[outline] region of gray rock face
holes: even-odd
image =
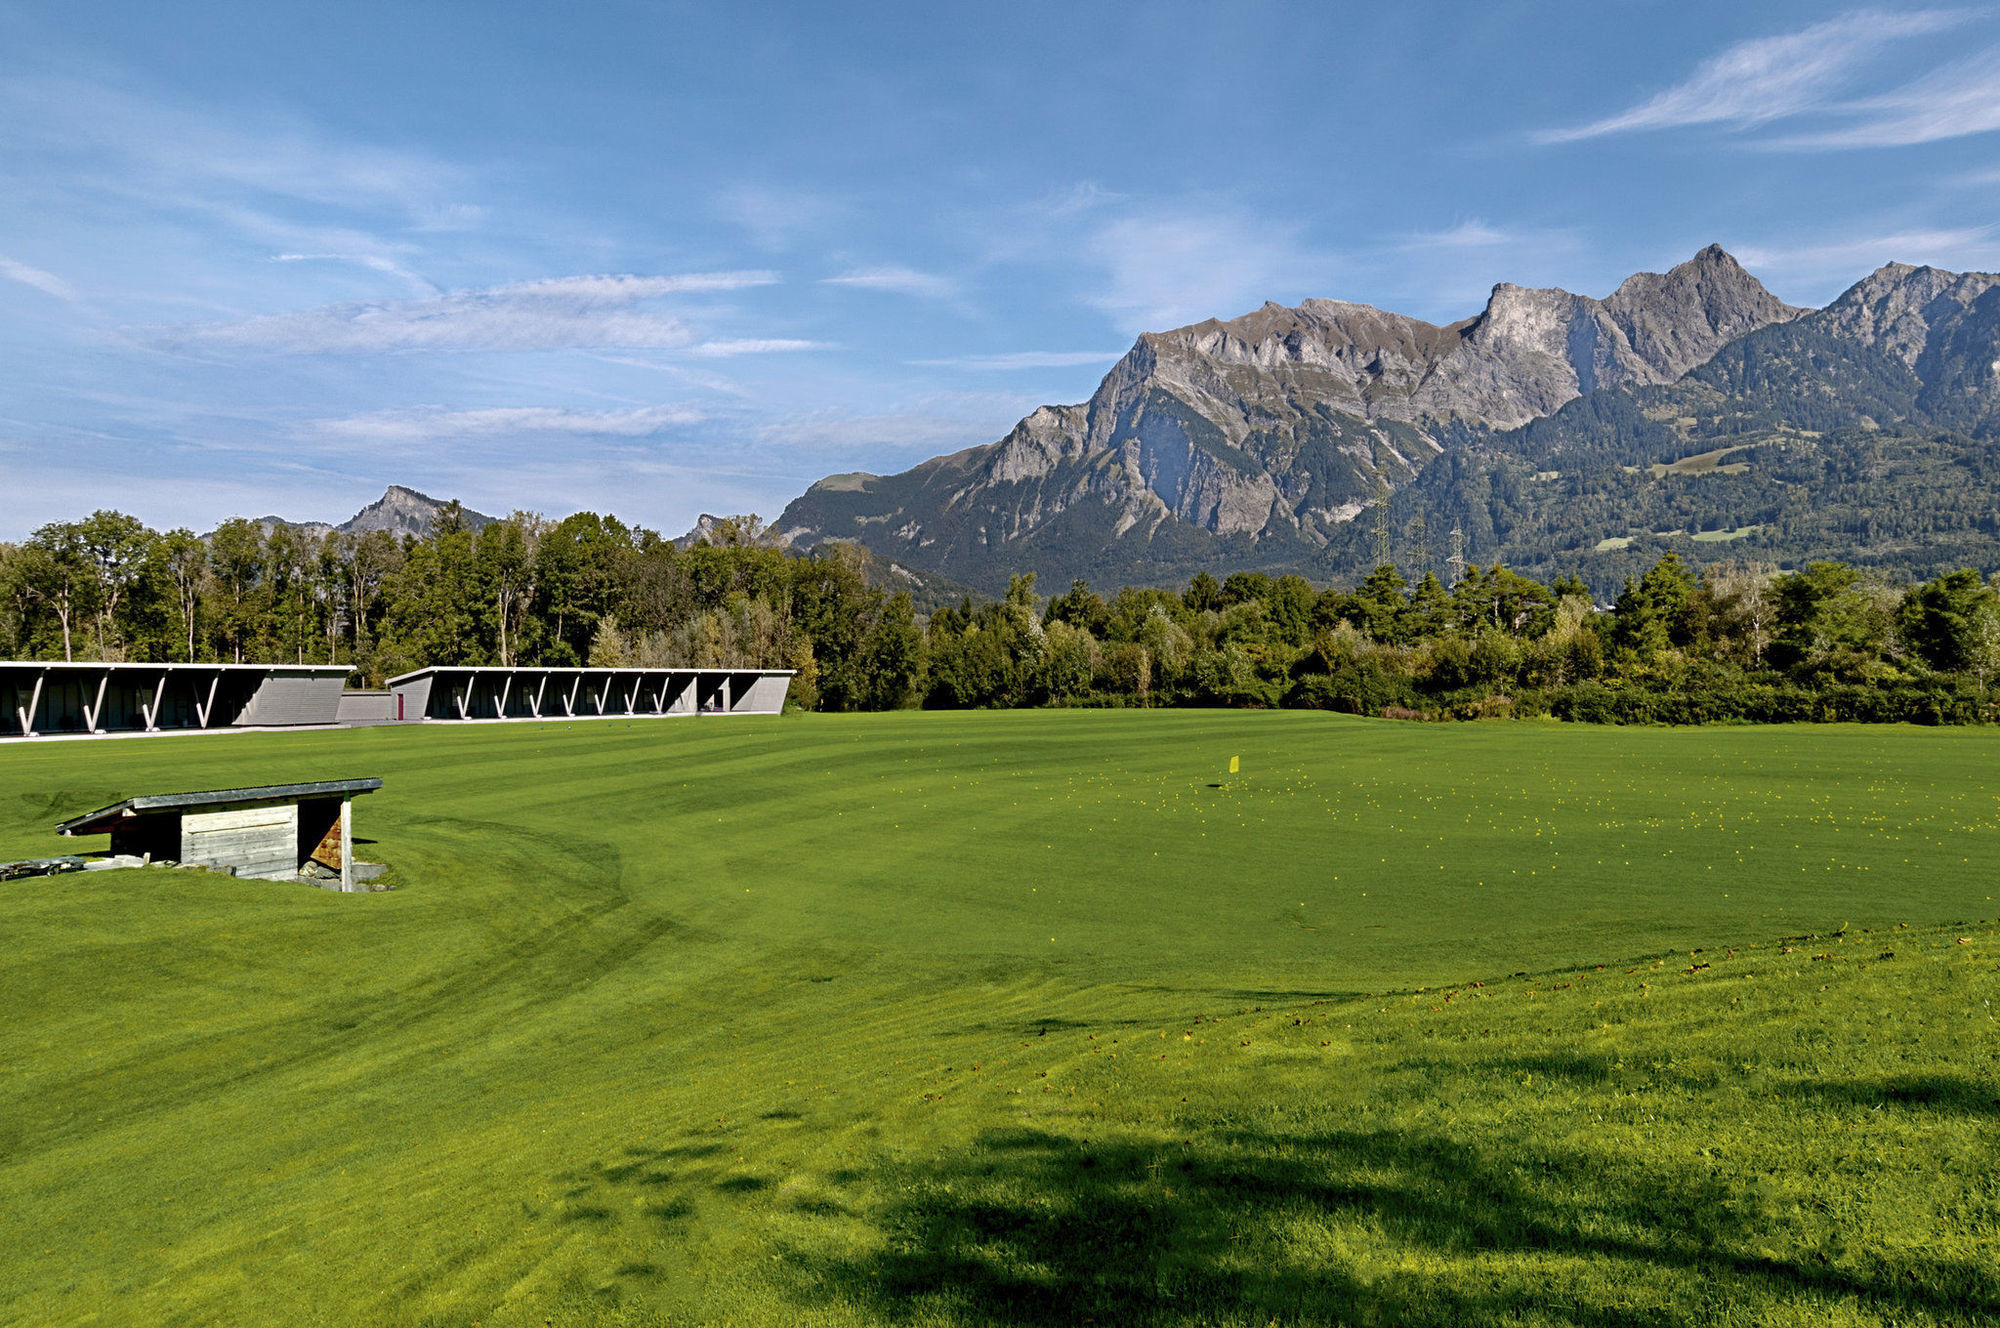
[[[389,485],[382,498],[364,508],[337,529],[344,533],[363,534],[384,529],[399,537],[406,534],[421,538],[429,533],[440,515],[450,504],[401,485]],[[492,522],[494,518],[461,506],[460,511],[464,523],[472,529],[477,530]]]
[[[1863,342],[1901,361],[1923,384],[1917,404],[1936,424],[1985,437],[2000,429],[2000,274],[1958,273],[1892,263],[1875,272],[1800,324],[1839,337]]]
[[[449,504],[404,486],[390,484],[381,499],[362,508],[355,516],[337,525],[321,522],[294,522],[271,514],[257,519],[267,537],[276,528],[281,526],[316,541],[331,533],[364,534],[383,529],[400,538],[405,534],[420,538],[427,536]],[[465,525],[475,531],[492,522],[494,518],[461,506],[460,512]]]
[[[754,514],[722,516],[705,512],[700,514],[691,529],[673,541],[677,547],[686,548],[705,542],[716,545],[782,547],[783,543],[775,531]]]
[[[1511,428],[1550,413],[1584,393],[1607,387],[1656,385],[1675,381],[1740,335],[1806,312],[1780,302],[1719,247],[1712,246],[1665,274],[1635,273],[1604,301],[1556,290],[1531,290],[1503,283],[1495,288],[1486,310],[1463,327],[1460,337],[1411,396],[1411,404],[1424,415]]]
[[[1143,335],[1083,405],[1040,407],[1000,441],[926,463],[899,476],[832,476],[790,505],[774,527],[791,543],[850,537],[938,572],[980,585],[994,545],[1042,545],[1075,551],[1083,541],[1184,544],[1187,531],[1264,548],[1275,558],[1313,549],[1439,453],[1439,427],[1454,422],[1510,429],[1597,388],[1672,382],[1739,335],[1803,313],[1777,300],[1722,250],[1713,246],[1664,274],[1636,274],[1605,299],[1500,284],[1479,316],[1443,326],[1353,303],[1315,298],[1291,309],[1271,303],[1243,317]]]
[[[1871,344],[1900,358],[1908,366],[1915,369],[1927,352],[1938,350],[1970,321],[1976,321],[1993,307],[1990,293],[2000,286],[2000,275],[1973,272],[1957,273],[1891,262],[1858,283],[1824,309],[1812,315],[1812,321],[1832,333]]]
[[[1167,386],[1220,424],[1271,397],[1307,400],[1367,419],[1455,419],[1502,428],[1515,427],[1600,387],[1673,382],[1739,335],[1805,313],[1778,300],[1719,247],[1712,246],[1665,274],[1636,273],[1604,301],[1552,289],[1497,285],[1481,315],[1445,327],[1347,302],[1309,299],[1294,310],[1270,303],[1245,317],[1143,336],[1093,400],[1118,402],[1149,381]]]

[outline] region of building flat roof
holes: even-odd
[[[436,665],[424,667],[387,680],[389,686],[430,675],[445,673],[509,674],[536,673],[595,675],[681,674],[794,676],[797,670],[757,668],[706,668],[671,666],[642,666],[602,667],[539,665],[507,666]]]
[[[352,796],[372,792],[383,786],[381,778],[362,778],[179,793],[135,796],[56,825],[57,833],[67,836],[109,832],[114,822],[151,812],[174,811],[262,802],[279,802],[331,796]]]
[[[0,660],[0,669],[16,669],[127,670],[151,674],[163,671],[242,671],[272,673],[315,674],[337,674],[344,677],[356,671],[350,666],[331,664],[244,664],[224,663],[67,661]]]

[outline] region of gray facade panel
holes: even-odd
[[[388,691],[345,691],[338,697],[337,722],[344,725],[381,723],[394,719],[394,697]]]
[[[233,722],[238,727],[260,726],[329,725],[337,723],[344,684],[344,670],[321,677],[266,674],[242,711]]]
[[[397,722],[417,722],[426,718],[433,687],[433,677],[426,673],[407,680],[392,682],[390,689],[392,701],[392,719]]]
[[[782,712],[789,687],[790,677],[784,675],[755,677],[740,700],[731,707],[737,713],[777,714]]]

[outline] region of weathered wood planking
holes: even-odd
[[[183,863],[233,868],[238,876],[285,879],[298,875],[298,806],[292,805],[189,814],[182,818],[181,859]]]
[[[343,819],[336,814],[336,819],[308,856],[310,860],[318,862],[334,870],[341,870],[344,861],[343,848]]]

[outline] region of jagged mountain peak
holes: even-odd
[[[1711,244],[1689,259],[1663,273],[1637,272],[1627,277],[1603,303],[1613,307],[1628,307],[1681,297],[1686,293],[1699,293],[1711,301],[1720,297],[1758,306],[1770,312],[1787,311],[1794,316],[1805,311],[1784,304],[1775,297],[1729,253],[1717,244]]]
[[[429,533],[440,515],[450,504],[403,485],[391,484],[386,489],[383,497],[364,507],[353,517],[336,528],[344,533],[362,534],[384,529],[399,537],[406,534],[421,538]],[[460,505],[460,517],[469,528],[477,530],[492,522],[494,518]]]
[[[1202,395],[1229,394],[1232,385],[1206,381],[1245,366],[1300,381],[1289,386],[1315,394],[1336,408],[1371,420],[1457,419],[1509,428],[1550,412],[1577,395],[1606,386],[1674,382],[1736,336],[1805,312],[1779,301],[1719,245],[1711,245],[1665,273],[1635,273],[1604,299],[1504,282],[1495,285],[1483,310],[1469,318],[1443,325],[1351,301],[1317,298],[1289,307],[1271,301],[1235,319],[1210,319],[1168,331],[1144,334],[1105,383],[1113,397],[1174,362],[1174,375]]]
[[[430,533],[438,517],[450,504],[403,485],[392,484],[387,486],[383,497],[365,506],[352,517],[338,525],[315,521],[297,522],[273,515],[254,518],[267,534],[282,526],[314,540],[331,533],[362,534],[384,530],[398,537],[406,535],[422,538]],[[460,505],[460,516],[467,527],[477,531],[496,519]]]
[[[1836,333],[1875,345],[1913,367],[1941,338],[1959,330],[1970,316],[1991,322],[2000,309],[1992,308],[1992,291],[2000,285],[2000,274],[1954,271],[1889,262],[1858,282],[1813,317],[1814,322]]]
[[[1725,251],[1713,245],[1663,274],[1637,273],[1604,299],[1501,282],[1477,316],[1443,325],[1350,301],[1308,298],[1293,308],[1270,301],[1240,316],[1142,334],[1084,405],[1040,407],[997,442],[858,484],[816,486],[781,516],[778,528],[794,541],[853,537],[964,580],[979,581],[995,545],[1071,548],[1128,541],[1180,549],[1190,539],[1232,540],[1273,559],[1325,547],[1340,527],[1430,463],[1458,424],[1505,429],[1528,423],[1597,388],[1673,383],[1734,338],[1801,313],[1773,296]]]
[[[2000,274],[1972,271],[1958,272],[1927,265],[1914,265],[1892,262],[1883,265],[1850,287],[1826,307],[1827,312],[1889,300],[1904,305],[1948,297],[1960,305],[1968,304],[2000,281]]]

